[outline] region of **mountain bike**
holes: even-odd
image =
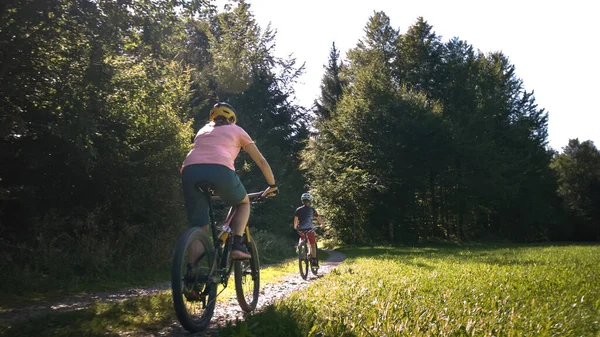
[[[312,263],[309,252],[308,247],[309,243],[307,234],[310,232],[314,232],[316,230],[312,229],[311,230],[303,231],[299,230],[300,237],[297,248],[298,252],[298,256],[299,268],[300,274],[303,279],[307,279],[308,273],[309,267],[312,273],[312,274],[316,276],[318,272],[319,266]],[[318,261],[318,244],[315,240],[315,246],[316,250],[315,253],[316,261]]]
[[[229,254],[232,248],[233,236],[230,224],[236,212],[236,206],[230,207],[222,226],[218,229],[212,203],[213,200],[219,200],[210,185],[200,184],[196,187],[208,198],[210,220],[209,225],[210,234],[199,227],[193,227],[189,229],[178,239],[172,260],[171,283],[174,308],[178,320],[185,329],[191,332],[201,332],[209,326],[215,307],[217,297],[227,286],[231,273],[234,273],[236,296],[241,309],[247,312],[254,310],[258,302],[260,282],[260,267],[257,246],[251,235],[247,225],[243,237],[243,242],[251,256],[249,260],[233,260]],[[263,199],[263,192],[249,193],[250,202],[255,203]],[[223,286],[222,290],[217,293],[219,284]]]

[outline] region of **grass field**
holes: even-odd
[[[550,245],[520,246],[514,245],[482,246],[401,248],[359,248],[342,250],[349,259],[341,266],[305,291],[296,294],[239,324],[222,329],[221,336],[595,336],[600,336],[600,245]]]
[[[250,317],[244,322],[221,329],[220,336],[475,336],[600,336],[600,244],[590,245],[484,245],[457,246],[348,248],[340,250],[348,257],[338,268],[306,289]],[[174,319],[170,295],[167,291],[161,295],[141,298],[117,304],[97,304],[87,310],[45,317],[11,327],[0,327],[0,335],[15,336],[103,336],[126,332],[155,332]],[[297,261],[292,261],[283,265],[269,268],[261,272],[262,283],[277,282],[283,275],[297,271]]]

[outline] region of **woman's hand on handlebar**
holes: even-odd
[[[265,189],[265,190],[261,196],[261,198],[268,197],[273,197],[277,195],[278,193],[278,188],[279,187],[272,185]]]

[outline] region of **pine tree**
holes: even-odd
[[[408,86],[408,88],[424,93],[429,97],[438,97],[441,84],[439,77],[441,73],[442,63],[443,45],[431,26],[420,16],[416,22],[408,29],[407,33],[401,36],[397,41],[398,56],[395,60],[395,69],[394,73],[398,82]]]
[[[389,18],[381,12],[371,17],[365,28],[365,35],[348,54],[348,65],[341,73],[349,82],[328,123],[316,124],[320,131],[303,154],[305,168],[314,191],[334,220],[333,226],[342,240],[353,240],[358,236],[394,241],[400,239],[454,238],[462,240],[491,235],[519,240],[538,240],[547,238],[551,227],[556,225],[555,199],[553,195],[554,177],[548,166],[552,154],[546,149],[547,135],[547,112],[537,107],[533,93],[525,91],[507,57],[500,53],[486,55],[475,53],[470,45],[456,38],[444,44],[422,17],[401,36],[389,24]]]
[[[340,61],[339,51],[336,47],[334,42],[330,51],[328,63],[325,67],[325,71],[321,83],[321,96],[319,100],[315,102],[315,112],[321,119],[328,120],[335,111],[337,104],[341,98],[345,84],[341,78],[341,72],[344,64]]]
[[[259,207],[260,211],[250,219],[261,229],[284,230],[281,226],[280,210],[296,204],[297,194],[301,193],[305,182],[298,169],[299,163],[297,155],[304,147],[304,142],[308,134],[306,111],[293,102],[293,85],[304,69],[304,65],[297,65],[295,59],[280,59],[273,55],[275,33],[268,27],[263,30],[256,21],[250,9],[250,5],[244,1],[238,1],[226,10],[212,19],[217,25],[203,27],[208,43],[208,63],[199,68],[195,75],[198,79],[193,101],[198,103],[195,109],[195,130],[205,124],[208,118],[207,111],[216,100],[227,101],[235,107],[238,117],[238,124],[247,131],[270,164],[281,191],[281,196]],[[240,177],[247,190],[259,190],[266,186],[261,172],[247,155],[242,153],[236,162]]]

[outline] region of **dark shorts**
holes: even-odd
[[[235,205],[241,202],[247,195],[246,191],[237,174],[226,166],[214,164],[198,164],[186,166],[183,170],[181,175],[186,209],[190,226],[199,227],[206,226],[209,222],[209,208],[208,201],[203,193],[199,191],[196,186],[201,182],[206,182],[212,185],[216,193],[226,205]]]

